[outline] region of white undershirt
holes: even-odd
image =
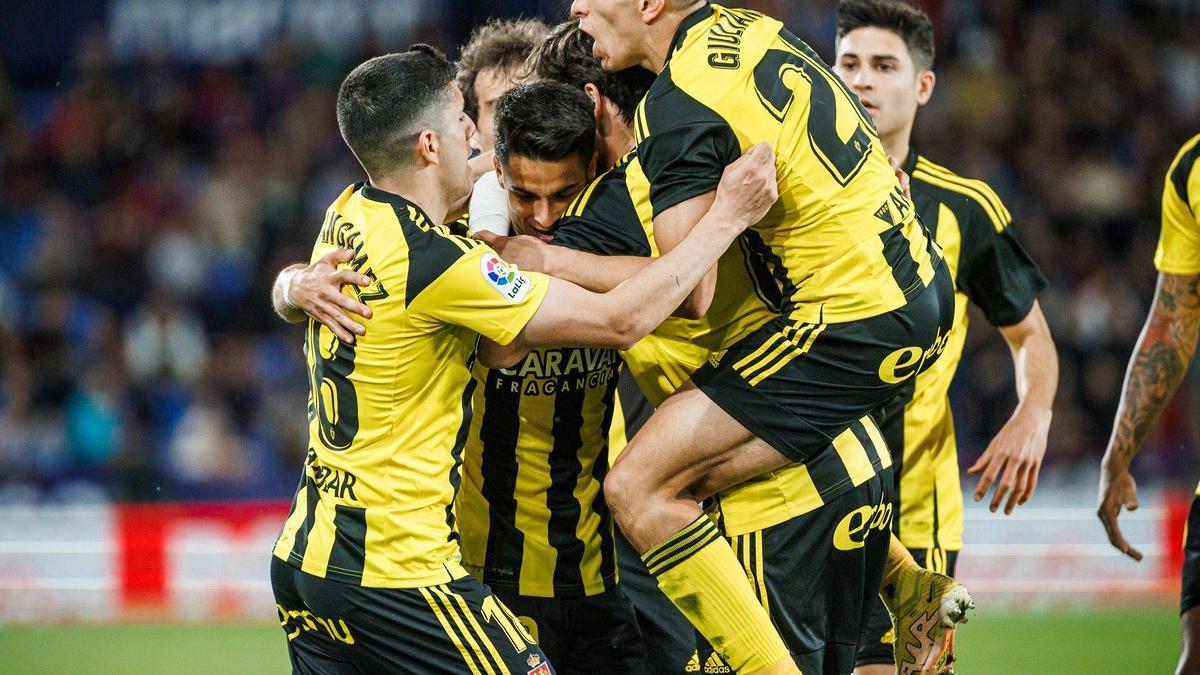
[[[509,236],[510,230],[507,193],[499,184],[496,172],[490,171],[479,178],[475,184],[469,205],[469,225],[472,232],[487,231],[500,236]]]

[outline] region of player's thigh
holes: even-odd
[[[686,495],[702,498],[708,494],[694,494],[698,490],[711,493],[714,483],[710,476],[717,475],[732,485],[786,464],[786,458],[718,406],[705,392],[689,383],[663,402],[621,454],[608,478],[621,485],[624,493],[635,495],[662,493],[672,497]]]
[[[696,654],[696,632],[690,622],[661,590],[632,545],[618,531],[616,547],[620,574],[620,588],[632,602],[639,630],[647,647],[647,661],[649,673],[667,675],[685,675],[695,671],[688,671],[689,662]]]
[[[632,602],[619,587],[600,594],[572,601],[573,646],[571,656],[563,661],[563,666],[555,664],[559,674],[588,675],[600,675],[613,672],[647,675],[651,673],[646,660],[646,646],[639,628]]]
[[[1177,675],[1200,675],[1200,606],[1196,606],[1182,613],[1181,617],[1182,633],[1182,651],[1177,670]]]
[[[301,573],[277,558],[272,557],[271,570],[272,587],[276,605],[277,616],[286,637],[289,656],[293,672],[299,675],[357,675],[360,671],[341,653],[343,645],[320,622],[301,596],[295,582],[295,576]]]

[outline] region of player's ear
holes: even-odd
[[[924,106],[931,100],[936,84],[936,74],[931,70],[925,70],[918,75],[918,86],[917,101],[920,106]]]
[[[493,163],[498,182],[501,188],[507,189],[503,167],[497,155],[493,154]]]
[[[430,129],[426,129],[418,133],[416,144],[416,151],[427,163],[435,165],[439,163],[439,146],[437,133]]]
[[[638,0],[640,13],[643,23],[649,25],[653,23],[663,14],[669,9],[673,0]]]
[[[601,118],[603,113],[604,100],[598,88],[594,83],[589,82],[584,84],[584,90],[593,103],[593,117],[598,123]]]
[[[593,152],[593,153],[588,165],[586,174],[589,180],[589,181],[596,176],[599,154],[599,148]]]

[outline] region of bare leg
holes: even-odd
[[[605,496],[617,522],[656,579],[660,588],[721,654],[736,673],[796,674],[800,672],[765,610],[759,602],[729,544],[699,508],[700,497],[786,464],[786,457],[758,439],[690,383],[662,404],[625,450],[605,481]]]
[[[1183,613],[1181,618],[1182,626],[1182,654],[1177,668],[1176,675],[1200,675],[1200,606],[1194,607]]]
[[[677,533],[701,515],[699,501],[719,491],[787,464],[788,459],[741,425],[692,384],[688,383],[663,403],[622,453],[605,481],[605,496],[620,527],[639,553],[643,553]]]

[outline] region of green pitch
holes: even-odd
[[[0,627],[0,672],[26,675],[75,673],[137,675],[164,674],[183,675],[207,673],[238,674],[287,673],[283,631],[271,625],[132,625],[106,626]],[[1170,608],[1157,610],[981,615],[961,630],[958,641],[959,675],[978,675],[1023,673],[1056,674],[1104,673],[1110,675],[1172,672],[1178,653],[1178,618]]]

